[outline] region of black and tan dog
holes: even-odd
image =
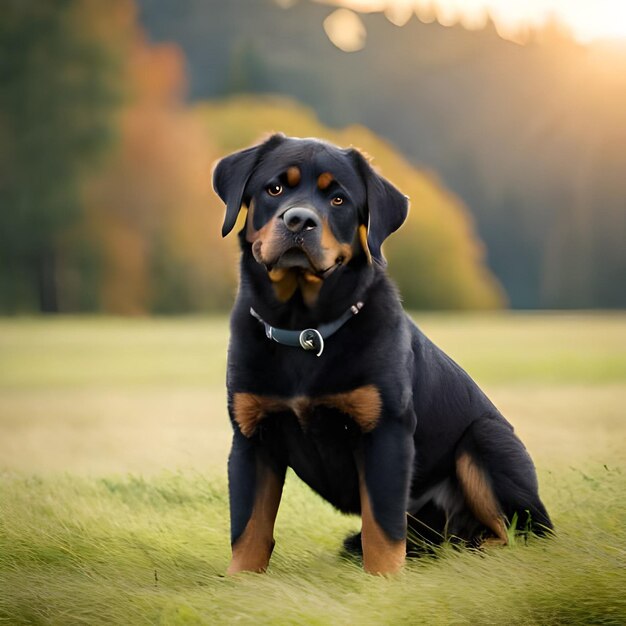
[[[345,546],[362,552],[365,570],[374,573],[391,573],[403,566],[408,536],[429,545],[451,536],[477,545],[484,541],[507,544],[507,525],[516,519],[518,526],[541,533],[552,527],[539,495],[533,462],[512,428],[470,377],[422,334],[402,309],[397,292],[385,273],[381,244],[407,217],[408,199],[374,171],[358,150],[338,148],[322,141],[274,135],[262,144],[221,159],[214,172],[214,187],[227,206],[222,235],[232,231],[242,206],[248,206],[247,220],[239,235],[242,250],[240,287],[232,315],[227,381],[229,411],[234,432],[229,464],[232,558],[228,573],[265,570],[274,545],[273,530],[287,467],[339,510],[362,515],[362,532],[346,540]]]

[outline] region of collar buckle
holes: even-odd
[[[317,351],[316,356],[320,356],[324,349],[324,340],[321,334],[317,329],[310,328],[302,331],[299,336],[299,341],[302,348],[307,351]]]

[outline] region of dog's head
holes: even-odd
[[[310,283],[321,283],[343,265],[365,259],[384,264],[381,248],[383,241],[403,223],[408,211],[408,200],[394,186],[374,171],[361,153],[354,149],[343,149],[315,139],[300,139],[274,135],[262,144],[235,153],[221,160],[214,171],[214,188],[226,205],[226,213],[222,231],[224,237],[233,229],[242,205],[248,206],[248,214],[242,239],[250,245],[255,260],[266,268],[271,280],[275,282],[283,279],[287,273],[300,276]]]

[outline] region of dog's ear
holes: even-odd
[[[226,205],[226,211],[222,231],[223,238],[229,234],[235,224],[242,205],[248,203],[249,199],[245,197],[245,189],[249,179],[263,155],[273,149],[286,138],[281,134],[274,134],[263,143],[234,153],[224,158],[217,163],[213,173],[213,188]]]
[[[375,171],[360,151],[353,149],[351,153],[359,173],[364,182],[366,189],[366,211],[362,218],[364,223],[367,227],[367,244],[371,257],[384,267],[386,263],[381,250],[382,244],[387,237],[401,226],[407,217],[409,205],[408,198],[389,182]]]

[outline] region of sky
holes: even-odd
[[[317,0],[323,2],[361,10],[385,10],[392,22],[402,25],[415,11],[423,21],[437,20],[446,26],[460,22],[468,28],[482,28],[489,13],[502,37],[522,42],[525,29],[529,27],[538,27],[555,20],[583,44],[599,39],[621,39],[626,41],[626,0]]]

